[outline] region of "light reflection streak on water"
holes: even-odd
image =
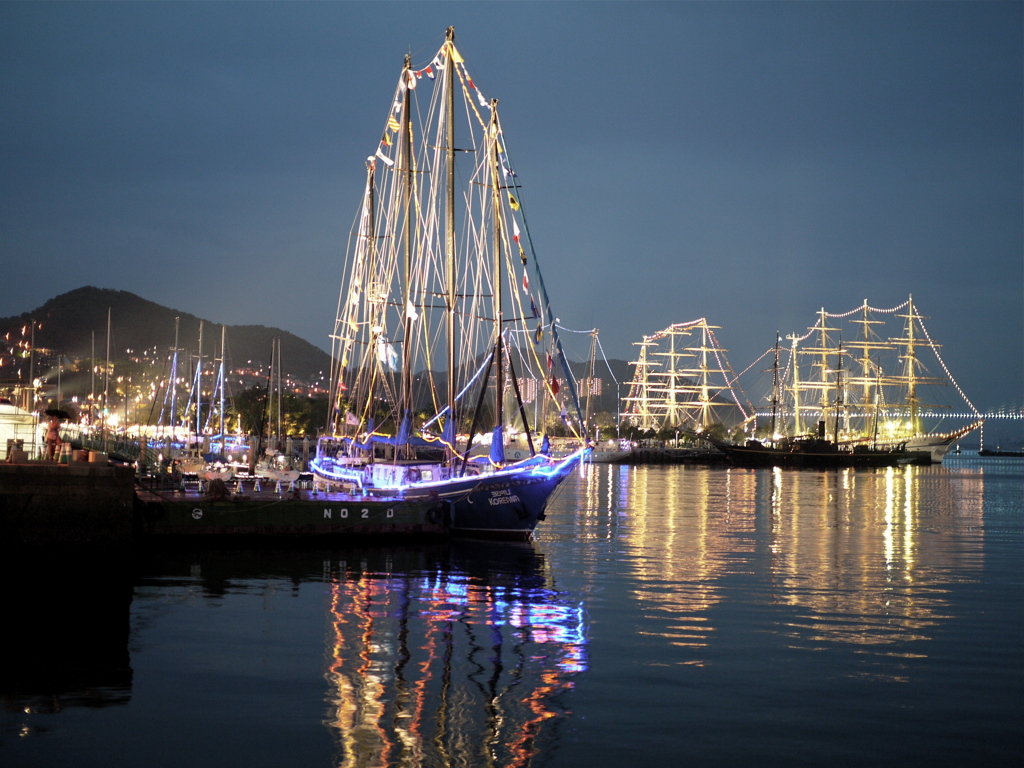
[[[739,573],[761,581],[760,591],[744,586],[744,597],[785,609],[775,612],[776,634],[790,647],[821,651],[844,645],[858,648],[869,668],[892,656],[912,658],[927,651],[906,646],[928,638],[949,613],[949,580],[969,578],[982,564],[980,482],[941,467],[905,467],[877,471],[849,469],[836,472],[635,466],[603,469],[618,488],[603,497],[622,499],[623,526],[606,532],[620,541],[634,596],[641,608],[636,634],[663,641],[680,652],[659,658],[658,664],[705,664],[719,628],[719,612],[736,592],[731,582]],[[743,544],[759,536],[766,531],[762,554]]]
[[[527,574],[516,583],[487,583],[463,573],[439,571],[416,577],[395,577],[380,573],[338,574],[330,579],[326,678],[329,684],[327,725],[337,738],[339,766],[443,765],[528,765],[541,743],[552,738],[551,725],[569,714],[562,699],[573,686],[573,676],[586,670],[586,632],[582,606],[568,603],[550,589],[528,586],[537,574]]]
[[[638,634],[664,637],[671,645],[685,652],[677,663],[702,665],[704,652],[715,629],[708,619],[709,610],[722,599],[716,578],[723,568],[723,557],[729,547],[723,539],[726,530],[741,519],[730,520],[733,485],[721,473],[676,471],[672,468],[637,466],[630,472],[629,505],[631,512],[628,539],[634,554],[630,561],[635,581],[635,597],[645,608],[644,615],[658,620],[656,624],[638,627]]]
[[[776,548],[792,556],[776,565],[783,588],[781,599],[798,611],[788,624],[791,644],[822,650],[836,643],[878,648],[877,654],[887,653],[884,648],[895,643],[921,640],[945,617],[948,574],[970,572],[973,562],[951,563],[939,537],[922,538],[920,485],[934,478],[927,468],[910,467],[871,472],[820,473],[817,478],[807,473],[786,473],[787,482],[800,487],[782,495],[792,509],[790,519],[777,533]],[[942,494],[934,494],[929,515],[947,519]],[[819,526],[797,524],[796,519],[812,521],[815,508],[827,511]],[[954,535],[961,526],[961,517],[949,515]],[[970,539],[963,540],[958,550],[974,551]],[[807,492],[819,485],[819,494]]]

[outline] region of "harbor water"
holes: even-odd
[[[373,544],[359,547],[167,550],[85,559],[34,556],[5,563],[5,634],[13,647],[2,660],[0,762],[3,766],[219,766],[739,766],[998,766],[1024,763],[1024,461],[950,457],[944,466],[835,471],[588,465],[562,485],[532,543]]]

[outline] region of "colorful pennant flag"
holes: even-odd
[[[517,199],[510,193],[508,195],[511,208],[516,211],[520,210],[520,205]]]

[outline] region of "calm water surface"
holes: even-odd
[[[1021,765],[1024,752],[1024,461],[949,459],[944,467],[832,472],[592,465],[570,480],[553,503],[534,543],[523,545],[474,543],[353,549],[177,552],[84,562],[39,557],[5,566],[5,636],[15,644],[2,661],[0,763],[5,766],[624,766],[658,764],[705,766],[898,766]]]

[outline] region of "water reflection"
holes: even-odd
[[[70,707],[107,707],[127,704],[131,698],[133,673],[128,648],[132,594],[131,565],[113,556],[77,558],[64,553],[58,558],[37,551],[20,555],[7,551],[3,558],[5,649],[0,659],[0,698],[4,712],[22,723],[15,727],[20,737],[30,736],[37,729],[38,715],[56,714]]]
[[[335,734],[339,766],[437,765],[442,766],[525,765],[555,737],[558,724],[568,713],[565,693],[572,688],[574,676],[586,669],[586,638],[582,608],[548,586],[543,559],[531,545],[494,545],[467,543],[455,545],[449,565],[419,572],[401,568],[379,570],[341,561],[331,571],[326,679],[329,687],[326,725]]]
[[[951,579],[969,578],[980,569],[982,550],[980,506],[969,500],[959,505],[961,485],[950,474],[908,467],[865,472],[849,470],[835,473],[775,473],[778,505],[772,511],[777,523],[772,545],[782,555],[772,560],[772,577],[779,588],[778,602],[794,607],[787,634],[794,645],[819,649],[837,643],[879,647],[877,653],[892,652],[883,646],[926,639],[934,627],[948,615],[947,597]],[[946,536],[958,539],[952,548]]]
[[[750,601],[772,607],[776,623],[774,634],[790,646],[816,650],[838,645],[852,645],[879,655],[924,653],[920,648],[905,645],[928,638],[949,613],[947,598],[952,582],[974,579],[982,567],[984,486],[978,476],[941,467],[914,467],[830,472],[692,467],[597,467],[579,482],[575,528],[585,527],[591,537],[612,536],[620,540],[632,591],[643,612],[636,633],[664,639],[675,649],[669,664],[704,664],[732,601]],[[607,515],[604,528],[595,525],[595,513]]]

